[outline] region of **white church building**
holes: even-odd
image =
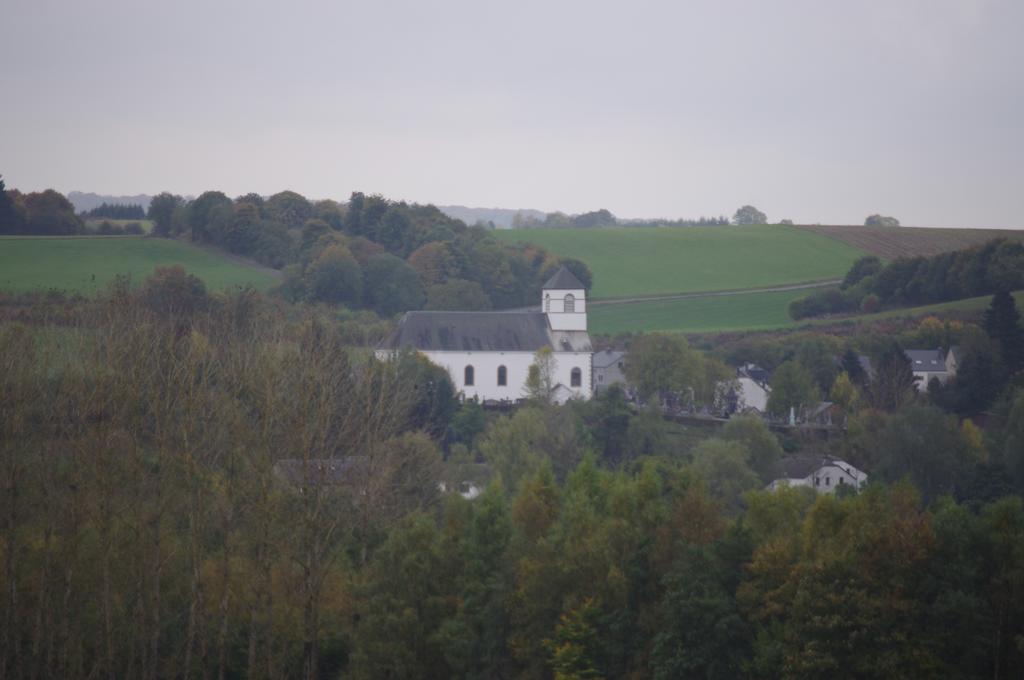
[[[555,386],[553,399],[560,403],[572,398],[590,398],[593,392],[592,377],[592,346],[587,330],[586,296],[584,285],[563,265],[543,286],[540,311],[411,311],[403,316],[396,330],[377,346],[377,357],[385,360],[404,348],[415,350],[448,371],[456,389],[467,398],[477,398],[482,401],[515,401],[526,396],[526,380],[537,351],[546,346],[552,349],[554,361],[553,382]]]

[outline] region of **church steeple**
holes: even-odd
[[[542,288],[542,309],[547,316],[551,330],[574,331],[587,331],[585,287],[563,264]]]

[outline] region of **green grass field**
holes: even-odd
[[[611,334],[644,331],[671,331],[693,333],[733,330],[762,330],[788,327],[794,325],[788,314],[789,301],[807,295],[807,291],[792,291],[707,297],[676,300],[662,300],[636,303],[592,306],[588,310],[590,331],[599,334]]]
[[[529,242],[565,257],[575,257],[587,263],[594,276],[593,297],[597,299],[657,294],[753,288],[840,278],[863,252],[831,238],[803,230],[781,226],[752,227],[660,228],[618,228],[587,230],[551,229],[493,231],[495,236],[507,242]]]
[[[625,304],[592,306],[588,310],[591,333],[612,334],[643,331],[665,331],[691,333],[715,332],[739,330],[768,330],[800,326],[833,324],[848,321],[852,323],[868,322],[897,317],[912,317],[960,311],[979,311],[988,307],[992,296],[984,296],[938,304],[893,310],[841,319],[837,318],[807,320],[795,323],[788,315],[788,305],[792,300],[805,295],[808,291],[787,291],[780,292],[658,301]],[[1014,294],[1018,307],[1024,307],[1024,290]]]
[[[3,237],[0,241],[0,290],[26,291],[52,288],[89,294],[103,288],[119,274],[129,275],[134,283],[140,282],[152,273],[156,267],[179,264],[203,280],[210,291],[246,285],[263,290],[276,283],[275,277],[266,271],[235,262],[216,254],[182,242],[141,237],[82,237],[58,238]]]

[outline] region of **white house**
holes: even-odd
[[[813,488],[817,493],[834,493],[836,489],[845,486],[852,486],[856,491],[867,482],[867,474],[842,460],[826,456],[818,456],[790,456],[779,461],[779,476],[769,485],[769,489],[774,490],[784,486],[804,486]]]
[[[586,299],[584,285],[563,265],[542,287],[541,311],[477,312],[423,311],[408,312],[402,317],[396,330],[378,345],[377,357],[385,359],[406,348],[418,351],[448,371],[455,386],[466,398],[515,401],[524,397],[526,380],[537,351],[546,346],[552,348],[554,361],[554,400],[563,402],[570,398],[590,398],[593,392],[592,377],[592,346],[587,330]]]
[[[956,374],[958,352],[951,351],[947,354],[940,348],[932,350],[919,350],[913,349],[905,350],[905,354],[911,365],[918,391],[925,392],[928,388],[929,382],[934,378],[943,385]]]

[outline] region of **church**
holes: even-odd
[[[395,331],[378,345],[377,356],[383,360],[406,348],[420,352],[433,362],[447,370],[457,390],[467,399],[477,398],[482,401],[515,401],[525,396],[527,376],[538,350],[550,346],[554,357],[553,400],[561,404],[572,398],[589,399],[592,395],[592,345],[587,330],[586,293],[584,285],[563,265],[544,285],[541,292],[541,311],[415,311],[404,314]]]

